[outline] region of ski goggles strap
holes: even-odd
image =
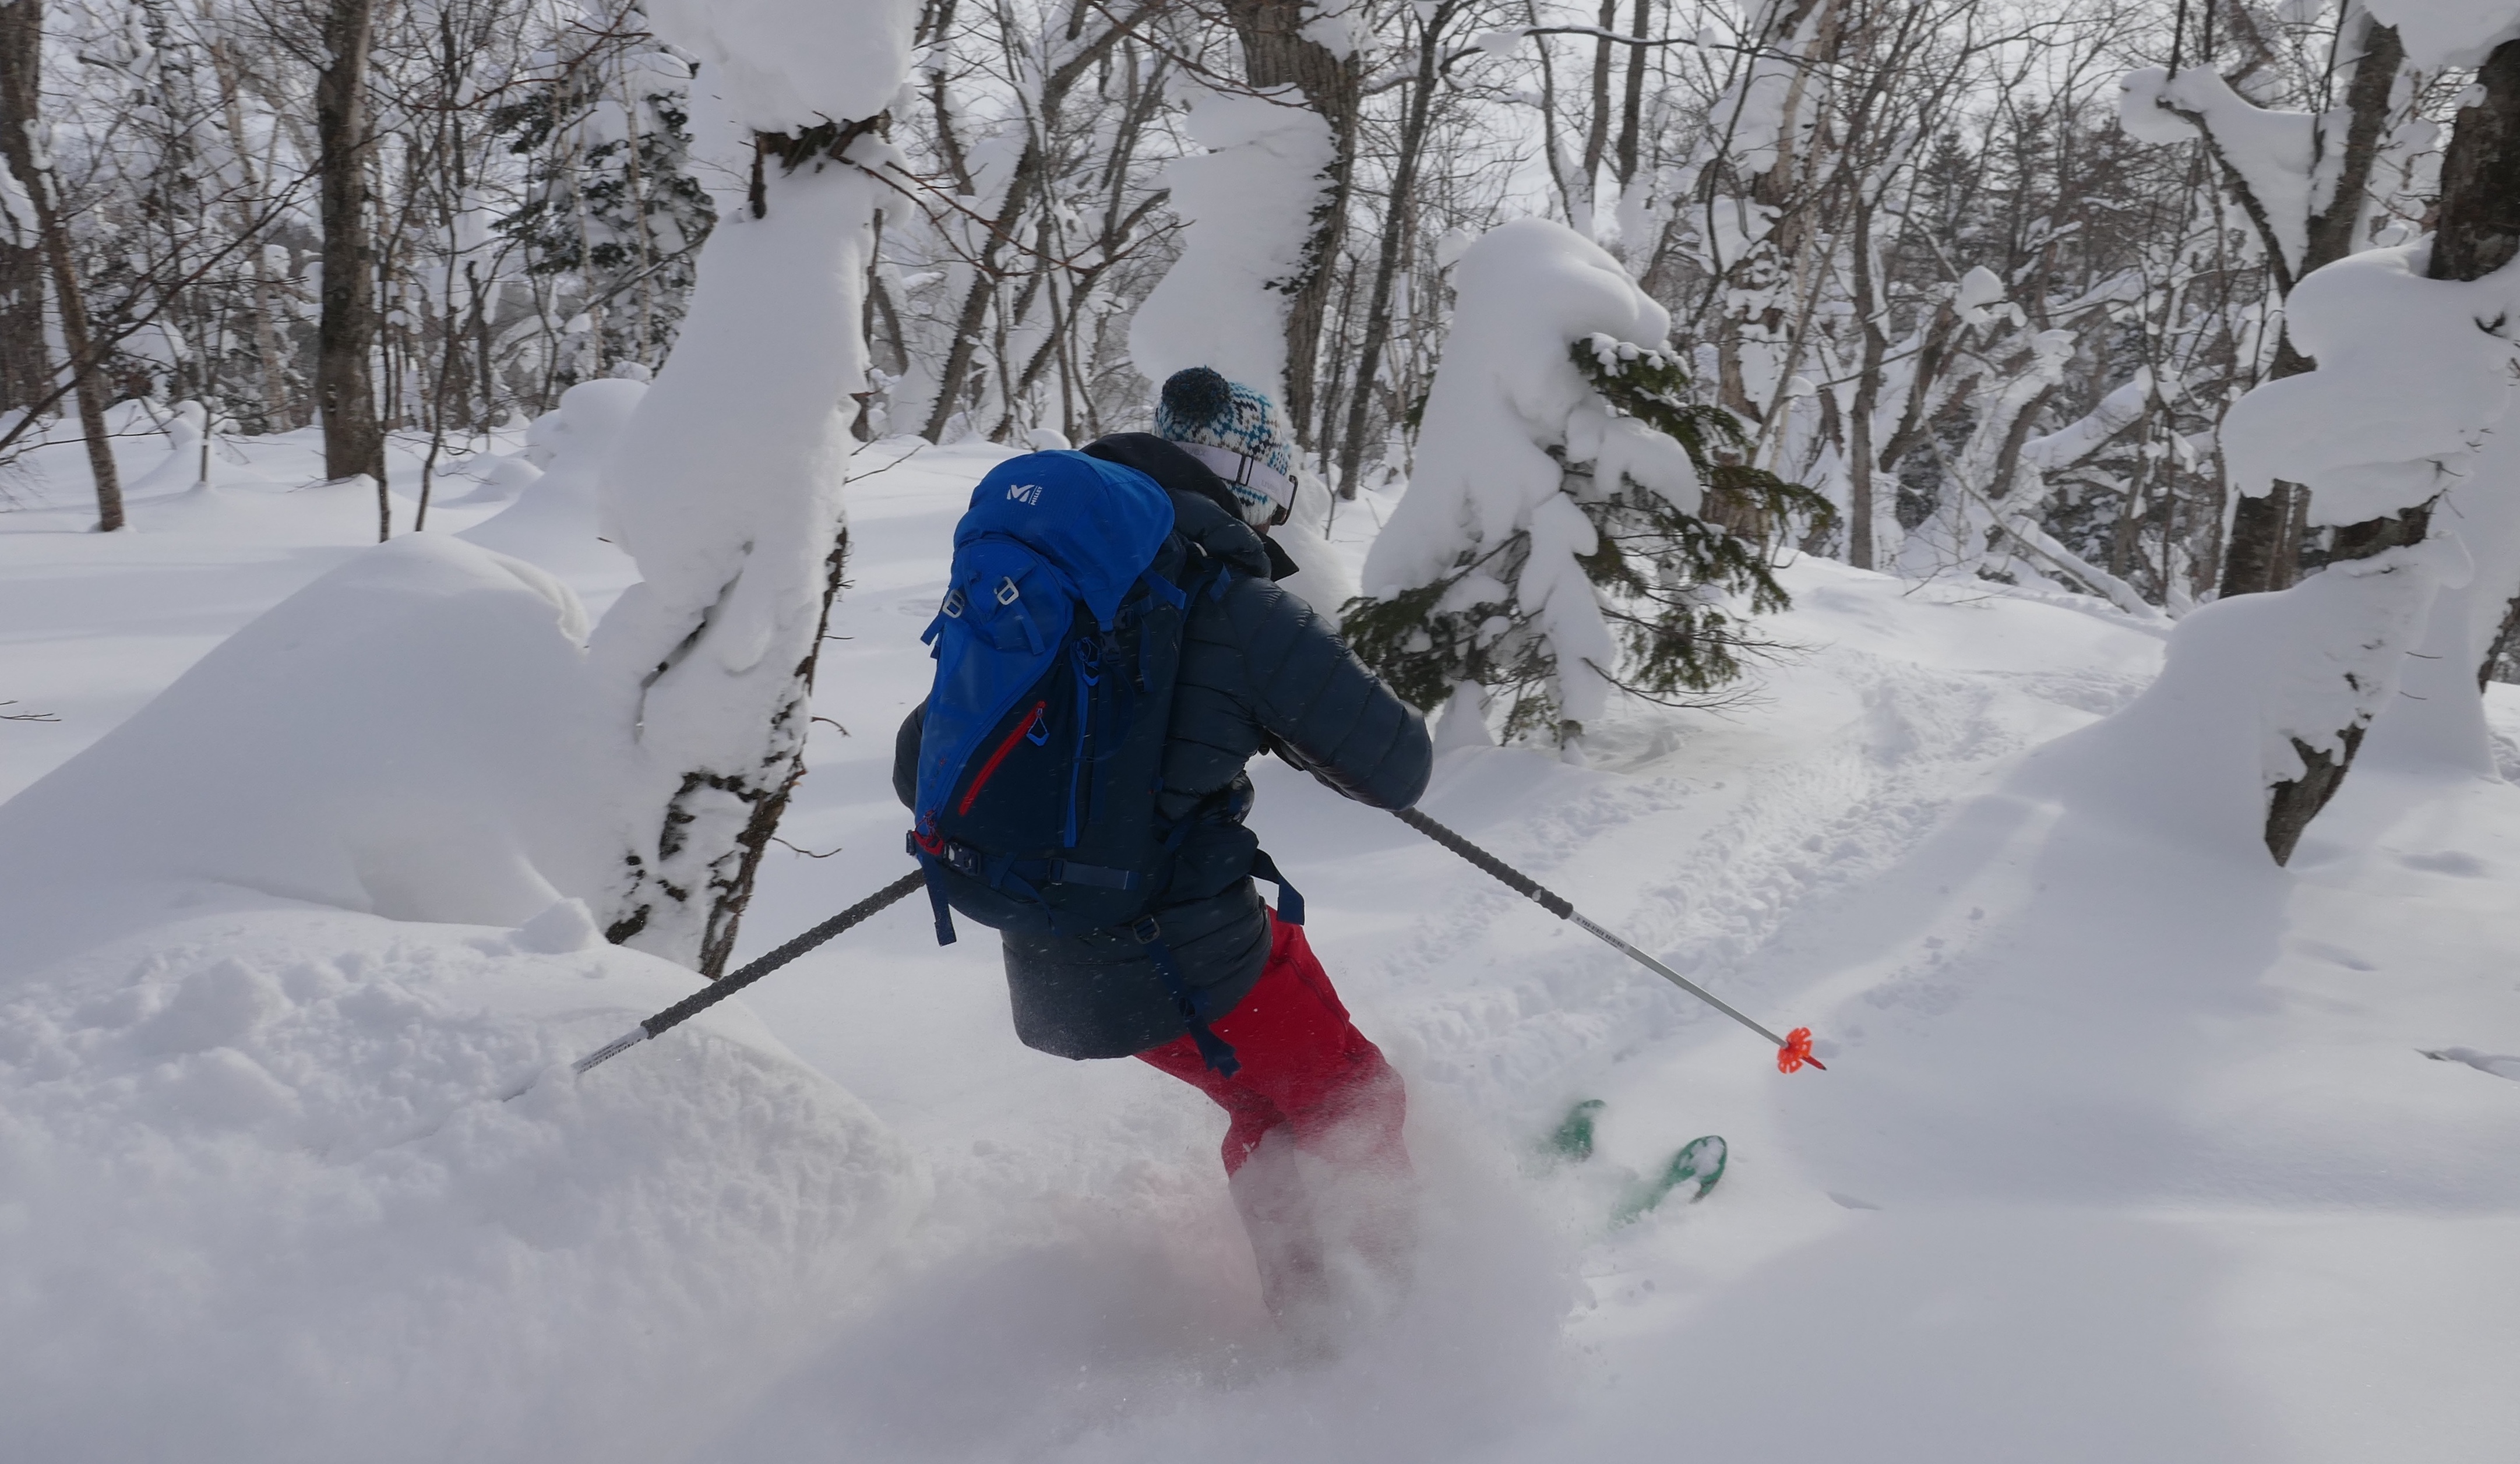
[[[1272,525],[1284,523],[1290,514],[1297,487],[1290,477],[1258,460],[1227,449],[1192,443],[1175,444],[1216,473],[1239,502],[1247,506],[1244,517],[1250,519],[1249,509],[1272,508],[1275,514],[1266,521]]]

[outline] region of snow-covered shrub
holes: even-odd
[[[1342,614],[1351,643],[1408,699],[1429,709],[1468,686],[1507,702],[1507,733],[1547,732],[1563,743],[1598,715],[1612,687],[1664,702],[1717,691],[1741,674],[1741,653],[1756,643],[1742,618],[1788,603],[1767,563],[1767,549],[1795,522],[1828,515],[1821,496],[1737,461],[1749,445],[1730,413],[1688,400],[1690,380],[1679,355],[1662,345],[1670,321],[1604,251],[1561,225],[1527,219],[1494,230],[1462,256],[1454,333],[1427,400],[1413,485],[1367,560],[1364,595]]]

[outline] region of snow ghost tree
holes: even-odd
[[[1508,735],[1543,731],[1567,745],[1601,712],[1613,688],[1669,702],[1715,690],[1738,676],[1748,637],[1737,610],[1770,611],[1787,603],[1766,561],[1765,547],[1796,520],[1828,515],[1822,496],[1727,458],[1745,446],[1737,420],[1720,408],[1688,402],[1688,379],[1678,356],[1664,345],[1670,318],[1605,252],[1565,226],[1530,218],[1502,226],[1470,245],[1456,267],[1457,307],[1447,346],[1426,402],[1411,488],[1368,555],[1363,598],[1345,607],[1342,623],[1355,648],[1406,697],[1426,709],[1451,699],[1454,717],[1475,718],[1490,698],[1506,701]]]
[[[607,615],[591,646],[635,747],[622,876],[606,922],[611,939],[718,974],[731,952],[758,862],[801,770],[816,651],[845,553],[840,485],[853,442],[842,405],[866,383],[862,308],[878,186],[863,168],[888,155],[876,122],[907,74],[916,7],[905,0],[650,0],[656,32],[701,62],[693,113],[699,139],[748,186],[718,200],[720,222],[702,248],[693,299],[675,351],[629,423],[606,478],[602,508],[608,536],[636,559],[643,577]]]
[[[1278,392],[1286,376],[1286,324],[1291,298],[1282,286],[1297,274],[1313,227],[1311,218],[1335,149],[1328,126],[1319,113],[1267,97],[1219,93],[1198,101],[1189,122],[1194,140],[1210,151],[1174,159],[1165,170],[1172,210],[1187,221],[1182,253],[1132,317],[1129,339],[1133,363],[1148,379],[1160,381],[1181,370],[1207,365],[1229,377]]]

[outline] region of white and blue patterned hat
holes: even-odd
[[[1219,474],[1242,507],[1244,519],[1256,526],[1285,521],[1293,501],[1294,443],[1284,431],[1277,406],[1268,394],[1229,379],[1211,368],[1196,367],[1174,374],[1163,384],[1155,421],[1157,434],[1184,447]]]

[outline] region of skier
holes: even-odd
[[[1154,806],[1155,831],[1177,854],[1152,912],[1203,1023],[1188,1019],[1154,950],[1124,928],[1074,935],[1001,931],[1016,1035],[1032,1048],[1076,1059],[1132,1055],[1200,1089],[1230,1116],[1222,1162],[1253,1248],[1267,1306],[1301,1343],[1327,1347],[1342,1317],[1386,1309],[1406,1283],[1416,1191],[1403,1139],[1404,1087],[1375,1045],[1358,1031],[1306,939],[1300,904],[1243,822],[1254,801],[1246,760],[1270,749],[1344,795],[1384,810],[1411,807],[1428,782],[1432,750],[1422,720],[1356,659],[1307,603],[1276,583],[1296,566],[1268,534],[1293,507],[1292,445],[1270,396],[1197,367],[1164,382],[1153,433],[1117,433],[1087,445],[1085,455],[1146,473],[1171,500],[1174,535],[1200,564],[1222,563],[1221,592],[1196,594],[1187,610]],[[915,808],[923,704],[904,724],[896,746],[895,790]],[[1262,904],[1253,874],[1281,885],[1277,910]]]

